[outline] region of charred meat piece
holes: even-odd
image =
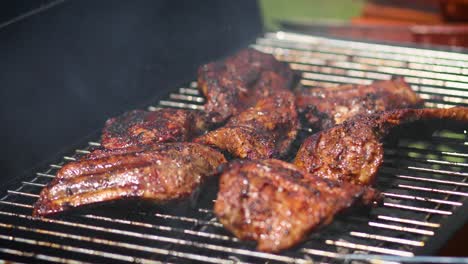
[[[214,211],[222,224],[239,238],[245,240],[254,240],[258,242],[257,248],[262,251],[275,252],[288,248],[302,241],[310,231],[323,224],[328,224],[338,212],[356,203],[369,204],[378,198],[378,193],[370,187],[343,182],[342,183],[309,175],[292,164],[277,160],[239,161],[230,162],[220,177],[220,189],[214,207]]]
[[[188,196],[200,185],[203,180],[216,173],[217,166],[226,162],[222,154],[206,146],[194,143],[166,143],[150,146],[143,150],[89,160],[83,160],[71,163],[63,167],[54,180],[42,190],[40,197],[34,206],[33,215],[38,216],[43,216],[63,211],[67,209],[100,202],[116,200],[134,197],[159,202],[164,202],[174,200]]]
[[[109,149],[127,148],[133,146],[152,144],[160,142],[173,142],[188,141],[194,136],[201,135],[207,128],[207,124],[204,115],[200,112],[192,110],[172,109],[168,108],[151,112],[140,110],[136,110],[125,113],[123,115],[107,120],[102,135],[101,144],[104,148]]]
[[[307,138],[301,146],[295,158],[294,162],[298,167],[302,168],[315,175],[324,178],[361,184],[372,184],[376,174],[383,160],[383,153],[382,139],[389,133],[391,129],[402,124],[422,120],[450,120],[468,123],[468,108],[460,107],[446,109],[404,109],[396,110],[370,115],[363,115],[347,121],[342,124],[315,134]]]
[[[157,144],[141,146],[132,146],[127,148],[115,149],[101,149],[103,148],[96,149],[81,158],[76,162],[70,162],[62,166],[62,167],[57,173],[53,181],[57,181],[66,178],[70,178],[81,175],[104,173],[116,166],[135,166],[140,163],[146,163],[146,160],[141,158],[139,153],[150,151],[157,151],[166,148],[164,143],[157,143]],[[125,156],[125,158],[121,157]]]
[[[406,108],[416,108],[422,105],[423,101],[410,87],[401,77],[393,80],[385,81],[377,81],[369,85],[344,85],[336,87],[303,89],[297,92],[296,96],[297,100],[298,111],[308,127],[320,130],[329,128],[335,125],[340,124],[352,117],[361,114],[370,114],[382,111]]]
[[[217,123],[221,123],[231,116],[239,113],[245,109],[253,105],[259,98],[268,96],[275,91],[289,88],[293,79],[293,73],[287,64],[276,60],[272,55],[263,53],[252,49],[245,49],[233,56],[221,61],[209,63],[200,67],[198,71],[198,87],[207,99],[205,109],[211,122]]]
[[[226,125],[220,128],[195,139],[195,142],[210,145],[226,151],[236,157],[252,159],[259,159],[282,156],[288,151],[292,142],[296,137],[299,124],[295,107],[294,96],[290,91],[285,90],[277,93],[268,98],[260,99],[254,106],[231,118]]]

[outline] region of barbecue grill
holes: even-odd
[[[403,257],[411,257],[421,254],[434,254],[458,228],[466,222],[468,205],[468,141],[467,128],[446,128],[437,130],[426,137],[400,136],[396,142],[386,143],[385,161],[379,173],[377,186],[385,196],[383,203],[375,208],[353,210],[337,217],[331,224],[312,233],[305,242],[296,247],[278,254],[257,252],[253,243],[239,240],[223,229],[212,212],[215,184],[211,184],[182,204],[150,206],[148,210],[144,210],[144,205],[122,209],[105,206],[89,210],[80,210],[50,218],[32,218],[31,211],[40,191],[54,176],[64,163],[75,160],[100,144],[96,141],[90,141],[45,167],[13,184],[0,200],[0,259],[22,262],[58,262],[63,263],[86,262],[115,263],[136,262],[145,263],[160,262],[183,263],[199,262],[208,263],[250,263],[254,262],[285,263],[334,262],[352,254],[385,255]],[[389,79],[394,75],[401,75],[426,102],[425,107],[468,106],[468,55],[462,53],[343,40],[285,32],[274,32],[262,36],[251,46],[261,51],[274,54],[280,60],[289,62],[292,68],[301,74],[300,85],[304,87],[315,86],[330,86],[347,83],[368,84],[375,80]],[[148,108],[154,110],[163,107],[202,109],[204,99],[197,89],[195,82],[191,82]],[[301,133],[311,133],[306,128]]]

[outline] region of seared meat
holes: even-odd
[[[335,125],[340,124],[352,117],[361,114],[370,114],[382,111],[406,108],[416,108],[422,105],[423,101],[410,87],[401,77],[396,79],[387,81],[377,81],[369,85],[344,85],[336,87],[304,89],[297,92],[296,96],[298,109],[300,114],[305,120],[308,127],[320,130],[329,128]]]
[[[241,161],[231,162],[222,174],[220,180],[220,188],[214,208],[214,212],[225,227],[241,239],[258,241],[258,250],[272,252],[276,252],[293,246],[304,239],[309,232],[320,225],[329,223],[338,212],[356,203],[370,204],[373,200],[378,198],[376,191],[370,187],[338,182],[321,178],[308,174],[291,164],[278,160]]]
[[[456,107],[448,109],[403,109],[390,111],[371,115],[361,115],[338,126],[322,131],[311,136],[304,141],[298,152],[294,162],[297,166],[304,169],[318,177],[361,184],[371,184],[374,180],[377,172],[383,160],[383,154],[382,139],[389,133],[390,129],[402,124],[419,120],[446,119],[468,123],[468,108],[460,107]]]
[[[288,151],[292,142],[296,137],[299,124],[298,123],[293,94],[289,91],[285,90],[275,94],[270,97],[259,100],[255,106],[249,108],[238,115],[232,117],[226,125],[220,128],[195,139],[195,142],[211,145],[223,150],[227,151],[234,156],[242,158],[257,159],[282,156]]]
[[[218,166],[226,161],[222,154],[206,146],[194,143],[165,143],[146,147],[137,151],[135,150],[125,154],[115,155],[70,163],[62,168],[55,179],[46,187],[42,191],[39,198],[34,207],[33,214],[39,216],[60,212],[71,208],[100,202],[109,201],[132,197],[163,202],[177,199],[188,196],[206,178],[214,174]]]
[[[127,148],[115,149],[105,149],[99,148],[84,156],[78,162],[70,162],[62,166],[62,167],[57,173],[53,181],[57,181],[66,178],[72,178],[81,175],[104,173],[117,166],[128,166],[133,167],[146,162],[146,160],[141,158],[139,153],[151,151],[157,151],[162,148],[165,148],[165,144],[160,143],[156,144],[143,146],[132,146]]]
[[[277,90],[287,89],[291,84],[293,79],[293,73],[287,64],[277,61],[272,55],[259,52],[253,49],[245,49],[233,56],[221,61],[214,62],[201,66],[198,71],[198,86],[207,99],[205,106],[205,110],[208,114],[211,122],[219,123],[253,105],[259,98],[268,96],[273,92]]]
[[[151,112],[139,110],[130,111],[122,115],[108,120],[105,125],[102,136],[101,145],[107,149],[111,149],[126,148],[132,146],[151,144],[159,142],[168,142],[187,141],[193,137],[203,133],[207,128],[207,124],[203,113],[193,110],[171,109],[167,108]]]

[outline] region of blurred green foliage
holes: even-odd
[[[326,19],[341,20],[347,20],[355,16],[359,15],[363,4],[363,0],[289,0],[260,0],[259,3],[262,11],[264,26],[266,30],[275,30],[279,29],[277,24],[278,20],[288,20],[301,22],[305,22],[318,19],[322,20]]]

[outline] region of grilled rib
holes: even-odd
[[[268,98],[260,99],[254,106],[231,118],[226,125],[220,128],[195,139],[195,142],[211,145],[228,152],[235,157],[253,159],[258,159],[282,156],[287,153],[292,142],[296,137],[299,124],[295,107],[294,96],[290,91],[284,90],[275,94]]]
[[[370,115],[362,115],[349,120],[338,126],[322,131],[311,136],[306,139],[301,146],[294,160],[295,165],[306,170],[311,173],[320,177],[334,180],[351,182],[361,184],[370,184],[374,182],[375,176],[383,160],[383,152],[382,139],[389,133],[391,129],[402,124],[420,120],[450,120],[468,123],[468,108],[462,107],[455,107],[447,109],[404,109],[396,110]]]
[[[54,180],[41,191],[40,197],[34,206],[33,215],[38,216],[48,215],[66,210],[70,208],[101,202],[133,197],[160,202],[170,201],[188,196],[199,186],[204,179],[214,174],[218,166],[226,161],[222,154],[206,146],[194,143],[165,143],[151,146],[141,150],[119,155],[113,155],[95,159],[78,161],[64,167]],[[70,166],[75,168],[71,171]]]
[[[293,78],[293,73],[287,64],[276,60],[272,55],[259,52],[253,49],[246,49],[222,61],[217,61],[201,66],[198,71],[198,87],[205,96],[207,100],[205,106],[205,111],[207,112],[211,122],[218,123],[223,122],[231,116],[239,113],[254,104],[259,98],[269,96],[272,92],[287,88],[291,85]]]
[[[318,130],[327,129],[335,125],[343,123],[344,121],[360,114],[370,114],[382,111],[406,108],[416,108],[422,106],[423,101],[411,88],[402,77],[393,80],[385,81],[377,81],[369,85],[344,85],[336,87],[303,89],[296,93],[298,111],[305,121],[307,126]]]
[[[192,137],[202,134],[207,128],[207,124],[203,114],[199,111],[166,108],[151,112],[139,110],[127,112],[120,116],[107,120],[102,135],[101,144],[104,148],[109,149],[127,148],[133,146],[152,144],[160,142],[172,142],[189,141]]]
[[[222,224],[239,238],[246,240],[254,240],[258,242],[257,249],[262,251],[275,252],[291,247],[303,240],[309,232],[320,225],[329,223],[338,212],[356,203],[369,204],[378,197],[377,192],[372,188],[344,182],[342,183],[309,175],[292,164],[277,160],[239,161],[231,162],[222,174],[220,180],[220,189],[214,207],[214,211]]]

